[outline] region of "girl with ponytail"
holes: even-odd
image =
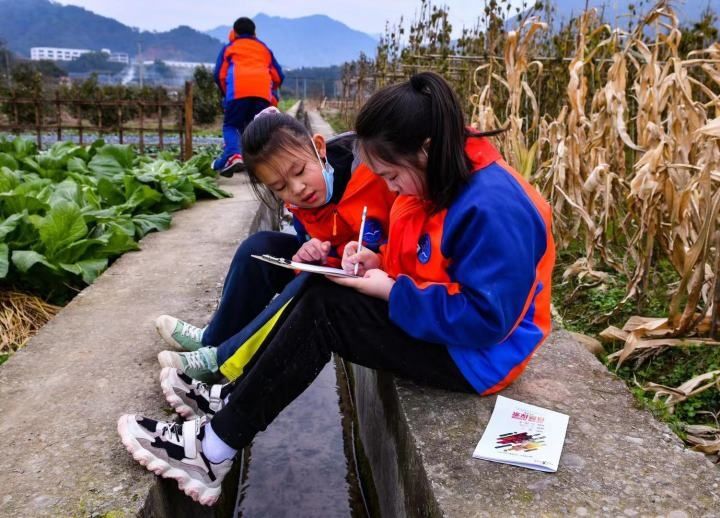
[[[207,487],[217,487],[237,451],[243,448],[310,384],[334,354],[359,365],[388,372],[419,383],[454,391],[487,394],[499,391],[517,377],[550,331],[550,274],[555,256],[550,227],[550,208],[540,195],[506,163],[485,136],[466,128],[459,101],[447,83],[434,73],[422,73],[403,83],[382,89],[371,97],[358,115],[356,126],[360,158],[399,195],[391,209],[389,241],[378,254],[349,242],[345,247],[341,266],[349,271],[358,263],[363,278],[327,279],[314,275],[268,338],[253,365],[224,395],[217,384],[206,389],[223,400],[222,408],[180,425],[161,423],[138,416],[124,416],[122,426],[135,430],[128,439],[144,438],[146,446],[136,455],[178,481],[193,498]],[[155,459],[165,458],[163,447],[184,458],[170,461],[171,471]],[[213,476],[204,477],[197,466],[203,465]]]
[[[232,381],[242,374],[259,349],[263,338],[279,321],[286,305],[301,289],[308,275],[295,276],[293,272],[266,264],[250,256],[267,254],[300,262],[325,264],[339,267],[345,244],[357,239],[364,205],[368,207],[363,240],[366,247],[376,250],[387,240],[390,208],[396,196],[354,154],[356,138],[354,133],[345,133],[327,140],[318,134],[312,135],[298,120],[273,108],[267,108],[248,125],[243,135],[244,162],[254,191],[263,202],[274,209],[280,201],[292,214],[296,235],[274,231],[261,231],[249,237],[237,250],[226,277],[220,303],[208,326],[201,328],[168,315],[157,317],[156,328],[167,343],[184,352],[173,350],[162,351],[158,356],[161,367],[176,369],[191,378],[205,382],[218,380],[223,376]],[[166,370],[167,393],[172,397],[172,381]]]

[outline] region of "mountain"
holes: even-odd
[[[357,58],[361,52],[374,56],[378,40],[369,35],[352,29],[342,23],[323,15],[315,15],[291,19],[266,15],[261,13],[254,17],[257,36],[270,47],[279,63],[285,68],[312,67],[322,67],[341,64]],[[221,26],[205,33],[226,42],[231,26]]]
[[[640,13],[647,12],[655,1],[644,2],[637,0],[587,0],[587,7],[592,8],[597,8],[605,21],[613,25],[626,26],[629,20],[627,14],[631,12],[632,5]],[[716,14],[720,15],[720,0],[688,0],[684,3],[677,1],[672,3],[681,25],[687,25],[700,20],[704,11],[709,8]],[[586,0],[551,0],[543,2],[553,7],[553,24],[556,29],[562,23],[566,24],[570,19],[577,16],[585,10]],[[541,17],[545,19],[544,13]],[[514,17],[513,21],[518,20]]]
[[[142,44],[143,58],[148,59],[161,59],[187,61],[214,62],[220,46],[215,38],[186,26],[182,26],[166,32],[139,31],[110,18],[104,17],[82,8],[74,6],[65,6],[46,0],[0,0],[0,37],[10,49],[25,57],[29,57],[31,47],[42,46],[80,48],[95,50],[106,48],[116,52],[126,52],[132,56],[137,53],[138,44]]]

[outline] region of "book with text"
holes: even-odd
[[[473,457],[480,459],[548,472],[557,471],[564,442],[569,419],[567,415],[507,398],[503,396],[498,396],[493,413],[482,437],[474,450]]]

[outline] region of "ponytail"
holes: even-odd
[[[383,161],[396,164],[403,160],[414,163],[421,147],[429,140],[428,156],[426,174],[427,188],[426,197],[434,213],[450,206],[462,187],[468,182],[472,167],[472,163],[464,151],[466,138],[470,136],[483,136],[488,134],[471,132],[466,127],[460,101],[450,86],[440,75],[430,72],[414,74],[409,81],[386,87],[375,93],[366,103],[357,116],[356,131],[364,152],[378,156]]]

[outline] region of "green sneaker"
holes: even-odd
[[[194,351],[204,346],[201,342],[204,328],[199,328],[169,315],[162,315],[156,319],[155,324],[157,330],[161,337],[169,344],[178,348],[190,351]]]
[[[220,380],[222,376],[219,372],[216,349],[211,347],[201,347],[195,351],[180,353],[172,351],[163,351],[158,354],[158,360],[162,368],[169,367],[175,368],[196,380],[208,383],[212,383]]]

